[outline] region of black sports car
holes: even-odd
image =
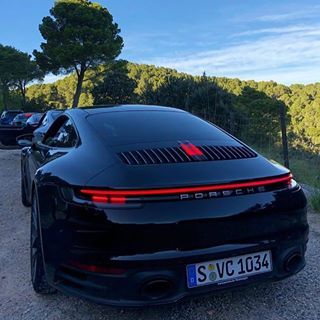
[[[134,105],[68,110],[57,118],[41,142],[24,142],[27,146],[22,151],[22,202],[31,206],[31,271],[33,288],[39,293],[51,293],[57,289],[69,294],[112,305],[138,306],[174,302],[184,297],[260,282],[281,279],[295,274],[305,266],[305,254],[308,232],[305,195],[288,170],[280,165],[270,162],[243,143],[217,127],[186,112],[172,108]]]

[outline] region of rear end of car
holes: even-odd
[[[32,126],[32,127],[36,127],[38,126],[41,119],[43,115],[44,114],[39,113],[35,113],[33,114],[27,119],[26,124]]]
[[[184,120],[184,115],[157,116],[159,123],[149,123],[154,130],[147,139],[141,126],[143,121],[151,121],[147,116],[130,114],[126,120],[120,114],[101,116],[87,120],[98,127],[99,134],[115,138],[106,146],[114,159],[107,168],[96,173],[83,185],[64,186],[59,188],[50,185],[40,191],[39,199],[42,210],[43,245],[48,280],[51,285],[69,294],[84,297],[99,303],[130,306],[170,303],[185,297],[259,282],[279,280],[295,274],[304,267],[306,246],[308,239],[308,226],[306,214],[306,199],[300,186],[295,182],[287,169],[268,161],[245,145],[205,122],[200,123],[192,119]],[[125,127],[128,120],[133,126],[132,130],[121,131],[117,126],[118,119]],[[181,128],[174,127],[170,131],[170,118],[181,124]],[[210,141],[206,130],[212,131]],[[165,133],[161,128],[166,123]]]
[[[22,135],[28,134],[33,132],[34,128],[33,126],[27,126],[26,121],[34,114],[32,113],[20,113],[18,112],[20,111],[11,111],[10,116],[7,120],[11,119],[10,117],[14,116],[13,119],[14,120],[10,121],[10,125],[2,126],[0,128],[0,142],[4,145],[8,146],[9,145],[16,145],[17,143],[17,137],[18,137]],[[15,116],[13,115],[17,113],[19,114]]]
[[[2,126],[6,126],[10,125],[12,121],[18,114],[23,113],[23,111],[21,110],[6,110],[2,112],[0,119],[0,125]]]
[[[12,121],[11,120],[11,125],[14,126],[25,126],[27,121],[33,114],[34,113],[21,113],[17,115],[16,115]]]

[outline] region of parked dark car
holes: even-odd
[[[0,119],[0,126],[9,125],[10,125],[12,121],[18,114],[23,113],[23,111],[21,110],[6,110],[2,112]]]
[[[19,136],[27,134],[32,133],[35,128],[35,127],[28,124],[27,125],[27,120],[35,113],[19,113],[19,114],[15,116],[13,120],[10,123],[10,125],[0,126],[0,143],[7,146],[10,145],[16,145],[16,138]]]
[[[16,140],[19,136],[32,133],[35,128],[31,126],[27,125],[15,126],[10,125],[8,126],[4,126],[0,127],[0,143],[6,146],[12,145],[12,146],[17,144]]]
[[[23,205],[31,206],[31,271],[33,288],[38,293],[53,293],[56,289],[100,303],[122,306],[137,306],[175,302],[184,297],[256,283],[283,279],[300,271],[305,265],[305,255],[308,233],[305,195],[288,169],[269,161],[248,146],[219,128],[186,112],[172,108],[136,105],[101,108],[71,109],[58,117],[40,142],[23,141],[21,176]]]
[[[57,116],[63,112],[63,110],[49,110],[38,120],[40,113],[35,113],[29,117],[24,125],[18,126],[8,126],[0,127],[0,143],[7,146],[10,145],[17,145],[17,139],[23,138],[23,136],[33,134],[35,140],[41,140],[43,136]]]
[[[34,113],[21,113],[17,115],[13,119],[10,124],[13,126],[25,126],[27,121]]]
[[[39,124],[43,115],[42,113],[34,113],[32,116],[27,119],[26,124],[27,125],[34,126],[32,127],[37,127]]]

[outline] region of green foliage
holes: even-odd
[[[66,77],[62,80],[59,80],[54,83],[46,84],[36,84],[29,87],[28,86],[26,95],[29,101],[30,101],[35,105],[41,106],[41,109],[47,109],[54,108],[63,109],[71,107],[72,105],[74,93],[77,83],[77,76],[73,74]],[[94,99],[92,94],[93,86],[92,81],[85,77],[84,81],[81,95],[79,101],[79,106],[88,106],[93,105]],[[88,69],[87,76],[91,76],[96,73],[89,70]]]
[[[199,115],[215,123],[251,145],[262,147],[266,147],[273,150],[281,150],[279,115],[280,104],[284,104],[287,112],[287,119],[291,157],[298,160],[292,163],[293,168],[297,162],[297,172],[302,172],[301,176],[309,180],[308,173],[313,171],[304,172],[308,166],[304,163],[305,155],[300,159],[300,155],[294,150],[300,150],[315,154],[320,151],[320,128],[318,124],[320,120],[320,84],[284,86],[271,81],[267,82],[243,81],[236,79],[209,77],[205,75],[201,76],[193,76],[168,68],[134,64],[122,61],[118,61],[87,70],[79,105],[135,103],[166,105],[181,108]],[[27,92],[28,98],[41,104],[46,107],[64,108],[72,105],[73,93],[77,83],[77,76],[73,74],[52,84],[31,86]],[[279,161],[282,153],[279,151]],[[311,159],[310,164],[315,162]]]
[[[128,75],[128,69],[126,61],[118,61],[104,67],[104,75],[101,79],[97,78],[95,79],[96,83],[94,87],[92,92],[94,99],[94,105],[105,104],[117,104],[132,103],[133,101],[137,101],[137,97],[134,91],[136,87],[136,83],[134,79],[130,78]]]
[[[86,71],[90,68],[92,69],[103,63],[114,60],[120,53],[123,46],[123,41],[119,34],[120,30],[117,24],[113,22],[113,18],[107,9],[96,3],[93,3],[87,0],[58,0],[50,11],[51,16],[45,17],[40,26],[40,31],[46,42],[41,44],[42,52],[35,50],[34,54],[38,63],[43,70],[57,74],[62,72],[67,73],[75,71],[77,76],[77,80],[73,102],[73,107],[78,106],[83,82]]]
[[[17,89],[20,91],[22,99],[22,104],[25,105],[25,99],[26,85],[35,79],[42,79],[43,75],[39,68],[35,62],[31,60],[31,56],[16,49],[12,47],[8,46],[4,46],[0,44],[0,82],[2,97],[2,105],[4,108],[8,108],[9,104],[13,102],[16,104],[14,90],[11,95],[9,91]]]
[[[296,138],[296,146],[307,150],[320,151],[320,128],[319,124],[320,120],[320,83],[316,83],[316,84],[304,86],[300,85],[294,85],[290,87],[291,93],[286,97],[287,99],[286,103],[289,108],[289,113],[291,117],[291,130],[294,134]]]
[[[16,75],[19,71],[18,66],[15,61],[19,55],[19,51],[12,47],[8,46],[4,46],[0,44],[0,82],[2,94],[2,97],[4,108],[8,108],[9,91],[10,87],[13,87],[16,81]]]
[[[36,62],[32,60],[31,61],[31,56],[25,53],[21,53],[16,61],[16,62],[19,66],[19,71],[16,76],[17,77],[16,86],[20,93],[22,98],[22,104],[24,108],[26,104],[26,86],[31,82],[36,79],[39,80],[43,80],[44,74],[40,69]]]

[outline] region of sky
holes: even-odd
[[[195,75],[205,73],[211,76],[222,76],[247,80],[272,80],[283,84],[302,83],[306,84],[320,81],[320,0],[267,0],[263,1],[253,0],[100,0],[99,3],[108,8],[119,25],[125,45],[120,58],[134,62],[151,64],[168,67]],[[38,27],[43,17],[47,15],[54,2],[49,0],[0,0],[0,43],[13,46],[22,51],[32,53],[33,49],[39,49],[42,39]],[[46,82],[55,80],[55,76],[47,76]]]

